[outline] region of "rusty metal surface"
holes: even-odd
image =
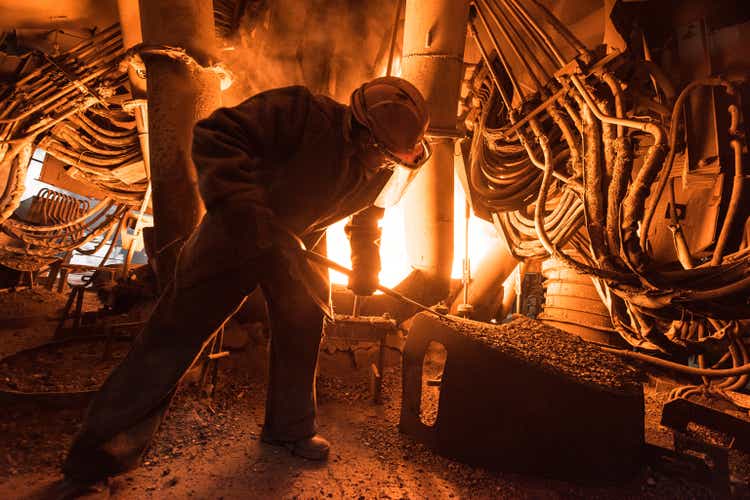
[[[447,296],[453,259],[453,216],[454,140],[456,136],[456,111],[463,71],[463,59],[469,3],[465,0],[406,0],[403,49],[402,54],[402,76],[414,84],[424,95],[430,111],[430,127],[426,134],[431,137],[433,155],[410,186],[403,200],[405,224],[408,228],[406,248],[410,266],[427,274],[431,290],[418,300],[432,303]]]
[[[381,399],[387,336],[397,334],[398,330],[396,321],[386,316],[353,316],[336,314],[334,321],[327,318],[324,321],[324,335],[322,348],[330,352],[341,351],[347,351],[351,353],[356,369],[357,361],[356,350],[373,346],[378,346],[378,355],[376,361],[370,365],[370,388],[374,403],[381,403]]]
[[[155,257],[160,286],[164,286],[172,277],[176,258],[182,245],[202,217],[204,209],[198,190],[197,177],[190,153],[193,127],[196,121],[207,116],[220,105],[221,100],[218,76],[209,72],[194,72],[181,63],[159,56],[144,56],[148,77],[148,119],[150,126],[151,179],[153,188],[153,206],[155,221],[154,244],[156,253]],[[211,60],[216,46],[212,9],[209,3],[192,0],[171,0],[149,1],[140,0],[143,40],[146,44],[182,47],[201,63]],[[179,12],[179,15],[165,16],[165,12]]]
[[[543,283],[545,292],[543,311],[538,318],[547,324],[594,342],[622,346],[623,343],[611,323],[609,312],[598,293],[594,283],[590,277],[576,272],[554,259],[548,259],[542,265],[542,272],[545,278]]]
[[[403,390],[400,430],[449,457],[495,470],[528,472],[565,478],[612,479],[628,476],[642,456],[644,443],[644,413],[642,388],[631,369],[582,340],[524,317],[506,325],[496,326],[464,320],[447,321],[419,314],[410,329],[404,353]],[[448,352],[440,387],[438,414],[434,426],[427,426],[420,419],[423,361],[427,347],[433,341],[443,344]]]
[[[731,480],[729,462],[729,451],[735,449],[746,453],[750,452],[750,419],[737,416],[740,412],[725,400],[718,399],[695,401],[680,397],[665,403],[660,424],[673,430],[675,451],[683,456],[690,457],[696,456],[705,457],[704,461],[709,473],[709,479],[717,490],[729,497]],[[708,430],[690,429],[691,423]],[[742,397],[747,402],[750,398],[737,393],[732,393],[737,397]],[[735,414],[725,410],[734,410]]]
[[[734,438],[731,447],[740,450],[750,453],[750,420],[740,418],[731,414],[703,404],[682,398],[677,398],[665,404],[662,415],[661,424],[680,432],[685,432],[691,422],[723,433]]]

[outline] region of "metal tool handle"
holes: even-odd
[[[353,271],[332,260],[315,252],[302,248],[300,250],[306,258],[312,261],[349,276],[353,275]],[[431,313],[441,318],[450,320],[451,318],[407,297],[392,289],[379,284],[376,288],[386,294],[400,301],[416,307],[421,310]]]
[[[304,241],[285,225],[281,224],[276,221],[275,226],[284,233],[293,239],[299,246],[299,251],[309,260],[325,266],[348,276],[353,274],[352,270],[326,257],[306,248]],[[443,319],[451,320],[451,318],[407,297],[392,289],[384,286],[378,283],[376,289],[400,301],[437,316]]]

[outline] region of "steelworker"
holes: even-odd
[[[266,298],[271,330],[269,383],[262,441],[287,447],[293,454],[317,461],[328,457],[330,443],[316,432],[315,374],[324,314],[330,314],[327,274],[307,263],[289,233],[298,234],[308,247],[314,247],[329,225],[346,217],[395,203],[431,152],[424,135],[428,125],[428,111],[421,93],[410,83],[394,76],[369,81],[353,92],[349,107],[299,86],[265,91],[232,108],[221,108],[195,126],[192,153],[207,214],[182,249],[172,283],[166,287],[152,315],[124,361],[110,375],[91,404],[86,419],[69,452],[63,467],[67,482],[91,483],[136,467],[149,446],[182,377],[210,339],[258,285]],[[359,295],[372,295],[377,284],[377,274],[361,272],[356,271],[348,286]],[[359,227],[363,235],[376,235],[370,226],[349,224],[353,240]]]

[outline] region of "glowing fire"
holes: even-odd
[[[392,287],[402,281],[411,271],[406,252],[403,209],[400,204],[387,210],[382,221],[381,257],[382,269],[379,276],[381,284]],[[465,197],[461,183],[456,179],[454,183],[454,259],[452,271],[452,278],[461,278],[464,255],[465,205]],[[472,215],[469,221],[469,255],[472,273],[496,237],[495,228],[489,223]],[[345,220],[330,227],[327,232],[328,257],[347,267],[351,266],[349,243],[344,232]],[[332,283],[347,284],[347,277],[343,274],[331,271],[330,276]]]
[[[380,283],[388,287],[393,287],[402,281],[411,271],[406,251],[403,207],[399,204],[386,210],[381,222],[382,234],[380,251],[381,261]],[[454,181],[454,257],[451,278],[462,278],[463,260],[465,256],[465,205],[466,199],[461,182],[455,176]],[[469,256],[472,274],[496,237],[493,225],[472,214],[469,220]],[[345,219],[327,228],[327,247],[328,257],[351,269],[350,246],[344,231]],[[334,271],[328,271],[332,283],[347,284],[348,278],[344,275]],[[392,75],[402,77],[401,57],[397,54],[393,61]],[[384,61],[381,76],[386,75],[387,65]]]

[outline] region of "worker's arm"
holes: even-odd
[[[384,214],[384,209],[372,206],[353,215],[345,227],[346,233],[350,240],[352,269],[353,273],[349,278],[348,287],[357,295],[363,296],[372,295],[376,290],[378,283],[378,276],[381,269],[380,248],[381,229],[378,225]]]
[[[200,192],[208,209],[226,200],[245,201],[267,207],[267,187],[278,172],[273,168],[295,152],[302,140],[313,99],[312,93],[302,87],[288,87],[259,94],[234,107],[218,109],[207,118],[198,122],[194,129],[192,156],[198,175]]]

